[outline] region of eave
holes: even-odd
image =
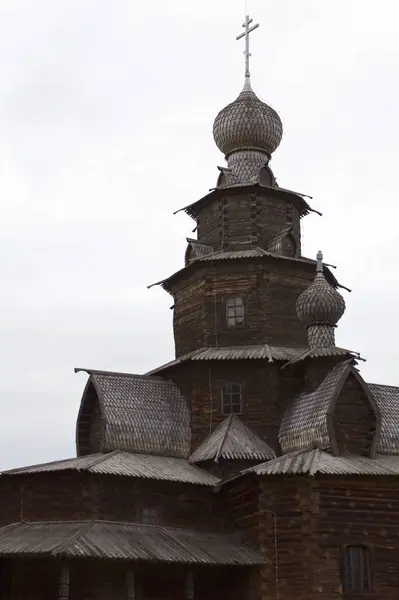
[[[307,215],[311,212],[322,215],[319,211],[311,208],[304,198],[305,196],[311,199],[311,197],[284,188],[262,185],[258,183],[250,184],[236,184],[214,188],[210,190],[208,194],[195,202],[181,208],[173,213],[176,214],[183,211],[193,219],[197,221],[200,212],[213,200],[226,193],[226,191],[232,193],[240,193],[243,191],[255,193],[260,190],[264,190],[270,193],[276,194],[289,199],[295,204],[299,211],[301,218]]]
[[[194,259],[187,265],[176,272],[167,278],[154,283],[148,286],[149,289],[155,286],[159,285],[173,296],[172,288],[173,284],[185,273],[194,270],[197,266],[207,262],[214,262],[224,260],[241,260],[245,261],[262,260],[269,258],[283,260],[312,266],[316,265],[316,260],[303,257],[288,257],[258,248],[247,249],[249,250],[235,251],[220,251]],[[327,265],[324,265],[324,273],[328,282],[335,288],[342,288],[351,293],[351,290],[339,283]]]

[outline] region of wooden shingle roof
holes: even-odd
[[[332,419],[335,403],[347,378],[351,374],[356,377],[373,407],[377,420],[376,440],[373,444],[373,452],[375,451],[379,437],[380,421],[380,410],[367,385],[357,371],[352,365],[350,361],[344,361],[333,368],[314,392],[300,394],[288,407],[283,416],[279,433],[279,442],[284,453],[316,447],[324,449],[335,448],[335,437]]]
[[[211,474],[190,463],[187,459],[164,456],[158,456],[147,454],[139,454],[128,452],[122,452],[117,450],[106,454],[95,454],[13,469],[2,472],[2,476],[16,476],[32,474],[75,471],[103,475],[113,475],[127,477],[194,484],[209,486],[217,484],[219,480]]]
[[[210,460],[217,462],[221,459],[257,460],[260,461],[275,458],[275,451],[251,429],[237,416],[232,414],[225,419],[204,441],[194,452],[190,458],[190,462],[194,463],[198,463]]]
[[[88,435],[88,424],[90,420],[90,402],[93,402],[93,395],[98,402],[100,413],[100,444],[98,451],[109,452],[114,450],[188,458],[190,451],[191,434],[190,423],[190,416],[186,401],[179,389],[174,383],[155,376],[133,375],[109,372],[80,369],[86,371],[90,376],[83,395],[77,423],[77,438],[78,454],[89,453],[81,450],[85,447],[85,440]]]
[[[53,522],[19,522],[0,528],[0,556],[43,556],[88,559],[89,558],[130,561],[155,561],[167,563],[180,563],[210,565],[256,565],[262,562],[261,556],[253,550],[234,540],[227,534],[222,534],[167,527],[143,525],[135,523],[99,521]]]

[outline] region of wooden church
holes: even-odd
[[[213,126],[214,140],[228,163],[220,169],[215,189],[183,210],[196,222],[197,239],[188,239],[184,267],[159,283],[173,298],[175,358],[145,375],[89,370],[76,425],[77,457],[3,472],[0,477],[0,598],[11,600],[334,600],[342,598],[392,600],[399,599],[399,388],[366,383],[358,369],[360,355],[335,343],[335,328],[346,307],[339,284],[319,252],[316,261],[301,255],[301,221],[312,209],[302,195],[278,185],[269,163],[283,136],[281,117],[252,91],[249,74],[249,33],[256,27],[247,16],[244,26],[246,69],[244,88],[235,100],[219,112]]]

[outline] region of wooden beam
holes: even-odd
[[[135,578],[134,571],[133,569],[129,569],[126,574],[126,600],[135,600]]]
[[[58,600],[69,600],[69,566],[67,563],[63,563],[62,565],[60,577],[60,585],[59,589]]]

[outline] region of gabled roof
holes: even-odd
[[[279,433],[279,442],[284,453],[297,450],[302,450],[314,447],[318,447],[323,449],[331,448],[337,453],[334,431],[332,421],[332,416],[336,401],[349,374],[351,374],[357,379],[374,410],[377,420],[376,440],[378,440],[378,434],[380,418],[380,411],[367,385],[357,371],[353,367],[350,361],[345,361],[333,368],[315,391],[311,393],[301,393],[287,408],[283,416]],[[372,452],[375,451],[376,444],[374,442]]]
[[[227,534],[210,533],[203,531],[121,522],[97,521],[53,522],[19,522],[0,528],[0,556],[41,556],[73,558],[91,558],[130,561],[154,561],[166,563],[181,563],[207,565],[254,565],[263,563],[263,559],[257,552],[238,542],[234,542],[233,538]]]
[[[88,434],[88,421],[90,417],[91,385],[94,388],[100,409],[101,444],[99,450],[103,452],[118,450],[140,453],[173,456],[183,458],[189,458],[191,435],[190,422],[190,415],[185,398],[175,384],[160,377],[123,374],[110,372],[79,369],[86,371],[90,376],[83,395],[77,423],[77,436],[78,454],[89,453],[81,450],[82,442]]]
[[[302,451],[296,451],[242,471],[242,475],[253,473],[260,476],[287,475],[309,475],[313,476],[318,474],[329,475],[399,475],[399,457],[395,456],[384,456],[378,455],[373,458],[352,455],[348,456],[334,456],[327,452],[320,449],[313,449]]]
[[[204,441],[194,452],[190,458],[190,462],[194,463],[198,463],[210,460],[217,462],[221,459],[262,460],[268,460],[275,457],[275,451],[251,429],[240,420],[238,416],[232,414],[225,419]]]
[[[102,475],[108,475],[176,482],[209,486],[215,485],[219,481],[216,477],[189,463],[187,459],[143,454],[136,454],[128,452],[114,451],[107,454],[96,454],[30,466],[8,470],[0,474],[4,476],[16,476],[30,474],[76,471]]]

